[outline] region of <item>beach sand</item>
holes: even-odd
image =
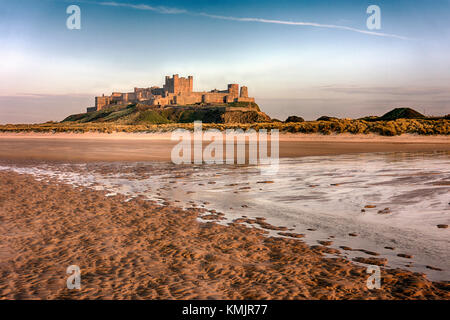
[[[67,161],[171,161],[171,149],[179,142],[171,140],[171,133],[114,133],[110,134],[94,133],[85,133],[81,134],[71,133],[0,133],[0,159],[20,160],[21,159]],[[372,134],[364,135],[341,134],[337,135],[305,134],[282,134],[279,139],[279,157],[290,157],[334,155],[353,153],[382,152],[416,152],[439,151],[450,151],[450,137],[444,136],[429,136],[405,135],[390,137],[376,135]],[[207,146],[209,142],[204,141],[203,147]]]
[[[431,282],[423,275],[400,269],[382,269],[381,289],[367,289],[367,264],[384,264],[381,258],[361,258],[358,265],[340,256],[339,250],[329,247],[326,239],[318,245],[310,246],[303,242],[302,236],[278,226],[272,226],[261,219],[238,219],[227,225],[214,223],[222,219],[221,213],[206,214],[203,208],[182,209],[168,204],[162,206],[142,198],[128,199],[122,195],[108,196],[107,192],[71,186],[54,180],[40,182],[30,175],[0,170],[0,298],[7,299],[450,299],[450,286],[448,282]],[[83,134],[1,133],[0,138],[0,160],[12,163],[43,161],[85,162],[98,161],[170,161],[171,150],[177,142],[170,139],[171,133],[145,134],[116,133],[112,134],[87,133]],[[449,136],[410,136],[385,137],[374,135],[352,135],[280,134],[280,157],[291,157],[376,152],[450,151]],[[71,265],[78,265],[81,270],[81,290],[66,289],[66,268]],[[266,230],[281,232],[284,237],[271,237]]]
[[[368,289],[366,268],[339,257],[327,258],[326,253],[337,253],[325,243],[311,247],[305,244],[298,235],[285,234],[286,238],[271,237],[265,233],[265,229],[278,229],[265,223],[263,219],[244,225],[245,219],[240,219],[226,226],[213,223],[221,218],[220,214],[209,214],[201,218],[206,222],[197,222],[204,209],[195,208],[184,210],[169,205],[163,206],[138,198],[128,201],[124,195],[106,196],[105,192],[78,188],[52,181],[37,181],[33,176],[0,170],[0,295],[2,299],[234,299],[450,299],[450,283],[431,282],[422,275],[408,271],[382,269],[380,289]],[[66,289],[66,268],[71,265],[78,265],[81,270],[81,290]],[[382,263],[382,261],[365,261],[369,263]],[[256,224],[263,228],[253,228]]]

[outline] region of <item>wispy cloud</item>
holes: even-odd
[[[95,4],[104,5],[102,6],[124,7],[132,8],[134,9],[148,11],[152,11],[164,14],[186,14],[189,12],[183,9],[172,8],[163,6],[152,6],[144,4],[131,4],[127,3],[111,2],[95,2]]]
[[[288,25],[295,26],[309,26],[322,28],[337,29],[356,32],[369,35],[387,37],[395,38],[405,40],[410,40],[410,38],[398,35],[386,33],[376,32],[345,26],[336,25],[328,24],[323,24],[312,22],[289,21],[279,20],[275,20],[259,18],[244,18],[225,16],[215,15],[204,13],[199,13],[199,15],[215,19],[229,20],[234,21],[250,22],[254,22],[274,24]]]
[[[253,22],[269,24],[274,24],[296,26],[307,26],[321,28],[335,29],[349,31],[374,36],[394,38],[404,40],[411,40],[413,39],[403,36],[394,34],[378,32],[345,26],[339,25],[300,21],[294,21],[278,20],[249,17],[238,17],[217,15],[203,12],[193,12],[182,9],[166,7],[164,6],[152,6],[144,4],[135,4],[116,2],[89,2],[104,6],[125,7],[138,10],[151,11],[163,14],[186,14],[207,17],[213,19],[244,22]]]

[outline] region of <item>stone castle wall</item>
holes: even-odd
[[[134,92],[122,93],[118,92],[114,92],[109,96],[102,95],[95,98],[95,108],[88,108],[88,112],[96,110],[100,110],[111,105],[141,102],[141,103],[155,106],[174,105],[183,105],[205,103],[205,104],[220,103],[243,102],[255,102],[254,98],[248,96],[248,89],[245,85],[239,89],[239,84],[228,84],[227,90],[213,90],[209,92],[193,92],[193,76],[181,77],[177,74],[165,77],[165,83],[162,88],[153,86],[148,88],[134,88]]]

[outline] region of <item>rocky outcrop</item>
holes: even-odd
[[[270,117],[266,114],[262,112],[254,111],[226,111],[222,116],[223,123],[252,123],[265,122],[269,122],[271,121]]]

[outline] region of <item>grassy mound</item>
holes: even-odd
[[[385,121],[401,119],[421,119],[425,118],[425,116],[417,111],[410,108],[395,108],[377,119],[380,120],[385,120]]]
[[[71,122],[84,123],[113,122],[119,124],[133,125],[142,124],[188,123],[200,120],[205,123],[242,123],[265,122],[270,121],[270,117],[261,112],[257,104],[253,103],[237,102],[233,103],[214,106],[192,105],[184,106],[162,107],[152,107],[144,105],[136,104],[125,106],[124,105],[114,106],[97,111],[87,113],[71,115],[63,120],[62,123]]]

